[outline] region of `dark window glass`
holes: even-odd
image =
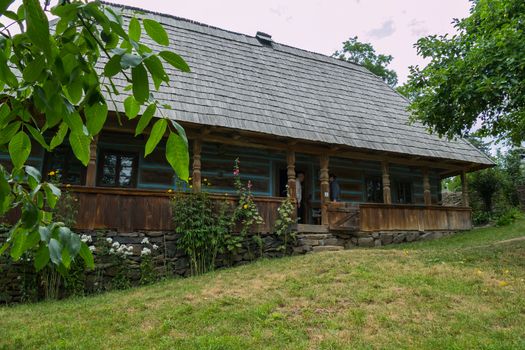
[[[136,187],[137,160],[138,158],[136,154],[116,151],[102,151],[99,156],[99,171],[98,186],[119,187]]]
[[[85,184],[86,169],[78,159],[74,155],[69,145],[64,145],[56,148],[51,152],[45,154],[45,161],[44,172],[47,176],[51,171],[55,172],[58,171],[58,178],[62,184],[83,185]]]
[[[365,180],[366,184],[366,198],[367,202],[383,203],[383,196],[382,181],[380,177],[374,177],[372,178],[368,178]]]
[[[404,203],[402,204],[412,203],[412,184],[409,182],[397,182],[396,185],[396,198],[398,203]]]

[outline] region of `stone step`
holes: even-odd
[[[294,227],[298,233],[329,233],[329,230],[327,225],[320,225],[302,224],[298,224]]]
[[[337,251],[344,250],[344,248],[343,246],[335,245],[327,245],[325,246],[318,246],[312,247],[312,252],[316,252],[333,251]]]
[[[299,233],[297,236],[297,238],[306,239],[319,240],[323,240],[331,238],[335,238],[334,237],[332,234],[312,233]]]

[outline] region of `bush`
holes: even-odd
[[[497,226],[504,226],[509,225],[513,223],[518,219],[522,218],[523,214],[519,209],[515,207],[512,207],[497,215],[497,219],[495,221]]]

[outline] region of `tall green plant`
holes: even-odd
[[[0,248],[0,254],[8,250],[11,258],[17,261],[24,252],[33,251],[37,270],[51,263],[63,275],[79,253],[89,267],[93,267],[93,257],[85,245],[65,225],[52,220],[49,208],[54,208],[62,193],[52,184],[40,182],[40,173],[25,164],[31,152],[33,140],[46,150],[51,151],[63,143],[67,136],[74,155],[86,166],[90,160],[90,142],[104,128],[108,115],[108,101],[112,101],[124,91],[130,91],[128,96],[123,98],[125,114],[131,120],[142,114],[134,132],[139,135],[152,123],[144,154],[149,155],[167,132],[166,158],[181,179],[188,180],[189,157],[187,150],[188,144],[184,130],[178,123],[164,115],[163,110],[170,107],[156,101],[151,87],[158,91],[162,84],[168,84],[170,79],[164,68],[166,63],[183,72],[189,72],[189,67],[181,57],[168,49],[169,39],[164,27],[154,20],[133,15],[126,25],[117,8],[97,1],[59,0],[50,8],[51,1],[26,0],[16,9],[14,0],[0,1],[0,17],[13,21],[0,28],[0,149],[9,152],[13,167],[12,173],[0,166],[0,216],[14,209],[21,210],[21,217],[10,232],[8,242]],[[160,49],[154,50],[140,39],[148,35]],[[123,89],[112,81],[117,74],[125,79],[126,85]],[[50,28],[47,15],[55,16],[54,28]],[[44,132],[54,134],[49,143],[43,136]]]
[[[282,244],[277,249],[286,253],[289,248],[291,243],[295,243],[296,237],[296,232],[292,228],[293,224],[297,222],[294,218],[294,214],[296,209],[294,202],[287,191],[287,196],[278,209],[278,217],[275,222],[274,231],[277,236],[282,240]]]

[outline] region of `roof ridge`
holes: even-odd
[[[110,1],[99,1],[103,4],[118,7],[129,10],[143,12],[182,21],[196,25],[220,31],[253,39],[257,37],[246,34],[222,28],[186,18],[166,13],[159,12],[133,6],[109,2]],[[280,46],[289,48],[311,54],[320,56],[324,59],[331,60],[327,63],[333,64],[376,76],[377,76],[361,64],[344,60],[318,52],[308,50],[279,42],[273,42]],[[355,67],[363,68],[363,70],[356,69]],[[285,52],[289,54],[294,54],[289,52]],[[308,58],[303,56],[299,57]]]

